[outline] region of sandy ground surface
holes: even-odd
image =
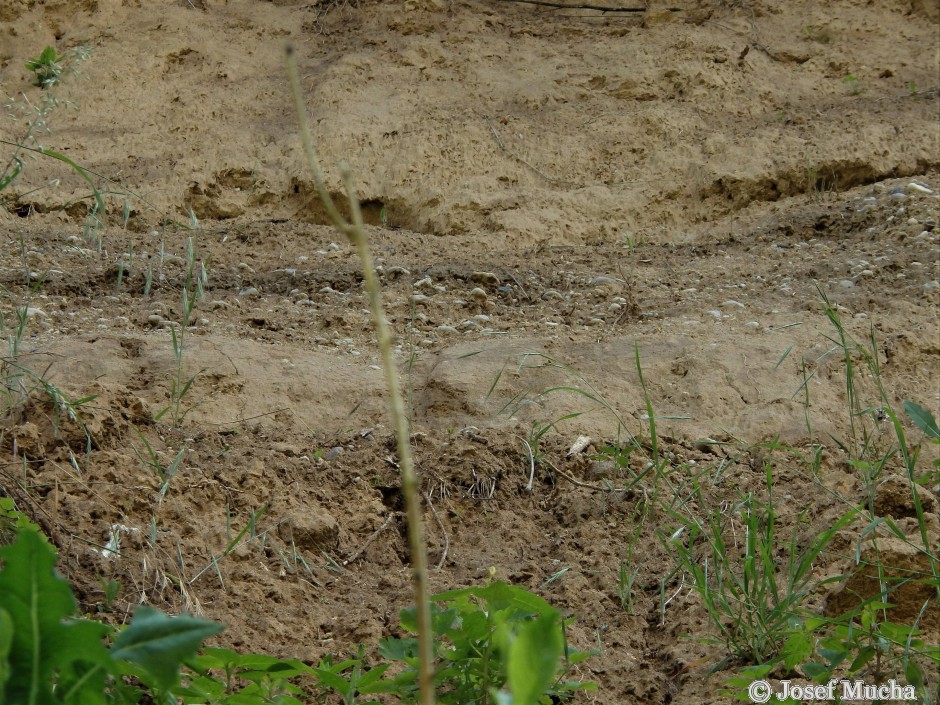
[[[410,598],[407,554],[384,386],[355,254],[325,223],[300,152],[283,62],[285,41],[296,46],[307,103],[332,192],[342,192],[336,164],[345,158],[355,174],[393,325],[424,491],[434,588],[480,584],[494,567],[498,576],[533,590],[575,616],[570,641],[599,651],[576,675],[600,684],[582,703],[726,702],[717,692],[736,664],[710,675],[723,652],[701,641],[712,634],[701,605],[657,538],[675,529],[670,508],[705,516],[764,489],[764,466],[772,462],[782,527],[806,541],[867,495],[856,459],[864,428],[873,453],[892,444],[874,379],[857,354],[860,416],[851,417],[842,354],[825,302],[878,362],[887,400],[899,413],[904,399],[940,412],[940,97],[940,10],[929,0],[651,2],[645,12],[625,13],[496,2],[411,0],[340,7],[291,1],[8,0],[0,5],[0,82],[6,95],[37,101],[23,62],[46,46],[90,45],[94,53],[57,92],[72,103],[54,112],[40,142],[108,178],[108,225],[88,229],[88,186],[53,159],[35,159],[2,195],[0,273],[7,336],[26,320],[17,355],[4,358],[5,380],[29,368],[74,399],[95,395],[80,411],[91,441],[39,392],[11,409],[2,430],[0,488],[49,531],[86,610],[102,601],[99,576],[122,581],[117,619],[142,600],[170,610],[189,609],[230,625],[218,644],[312,660],[389,634]],[[165,414],[176,368],[171,329],[179,330],[189,247],[204,288],[184,335],[183,380],[197,376],[177,409]],[[895,457],[876,476],[875,513],[916,532]],[[816,591],[806,606],[836,615],[867,589],[861,577]],[[850,565],[861,524],[842,534],[816,567],[820,577],[839,574]],[[912,620],[931,593],[916,583],[894,593],[897,619]],[[260,508],[256,538],[206,569]],[[922,490],[931,541],[940,537],[935,477]],[[616,595],[620,562],[638,571],[629,610]],[[643,446],[618,466],[603,449],[633,437]],[[183,457],[164,495],[146,444],[163,467]],[[657,450],[668,460],[661,476],[634,481]],[[116,524],[126,526],[119,558],[100,553]],[[910,568],[904,544],[882,538],[883,555]],[[660,446],[652,450],[646,396],[655,410]],[[922,623],[940,628],[940,607],[931,602]],[[4,122],[0,138],[21,137],[22,123]],[[581,434],[592,442],[571,458],[566,451]],[[798,458],[822,447],[817,471]],[[795,450],[772,453],[760,445],[776,439]],[[937,450],[924,446],[921,465],[928,468]],[[921,435],[901,414],[912,443]]]

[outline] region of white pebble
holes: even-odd
[[[855,284],[852,280],[846,279],[839,281],[839,285],[843,288],[852,288],[856,285]]]

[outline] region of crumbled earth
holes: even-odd
[[[229,626],[215,644],[313,661],[398,632],[397,613],[411,601],[408,552],[386,391],[356,253],[327,223],[301,152],[282,54],[292,43],[328,188],[347,208],[337,162],[351,165],[384,291],[422,485],[434,590],[480,584],[492,574],[535,591],[575,618],[568,640],[598,652],[573,674],[600,686],[578,703],[729,703],[720,689],[739,664],[708,641],[715,629],[664,545],[683,517],[732,511],[749,492],[767,500],[765,469],[771,467],[780,534],[806,545],[854,505],[865,505],[921,545],[910,489],[896,455],[866,481],[860,458],[882,457],[897,439],[883,407],[894,409],[924,473],[938,457],[902,409],[907,399],[940,416],[940,58],[938,5],[924,0],[801,2],[677,0],[627,12],[504,2],[417,0],[352,4],[203,0],[165,2],[16,0],[0,5],[0,84],[8,96],[37,103],[24,62],[47,45],[92,47],[94,54],[56,89],[63,101],[37,139],[85,167],[109,204],[106,223],[90,225],[88,184],[57,159],[34,158],[2,193],[0,275],[6,353],[0,489],[49,533],[86,612],[103,607],[102,578],[123,586],[107,617],[120,621],[139,603],[199,613]],[[855,573],[812,592],[806,607],[835,617],[872,593],[873,572],[854,558],[874,552],[861,520],[839,534],[814,567],[818,579]],[[930,585],[912,582],[892,593],[892,618],[940,630],[940,609]],[[882,561],[899,575],[930,570],[910,543],[876,531]],[[926,478],[920,496],[931,545],[940,542],[936,476]],[[837,322],[853,342],[854,416]],[[620,566],[637,573],[628,605],[617,595]],[[2,140],[22,138],[23,120],[0,125]],[[663,472],[645,474],[657,457]]]

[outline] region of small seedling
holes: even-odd
[[[101,586],[104,597],[104,601],[97,606],[99,611],[106,612],[112,612],[114,601],[120,593],[121,583],[113,579],[106,580],[101,576],[98,581]]]
[[[849,95],[854,96],[859,95],[863,90],[861,82],[858,77],[851,74],[844,76],[844,81]]]
[[[48,88],[58,83],[63,70],[63,63],[65,56],[59,54],[53,46],[47,46],[38,57],[28,60],[24,66],[34,74],[34,84],[39,87],[44,88]]]

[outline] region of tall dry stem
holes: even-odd
[[[366,236],[358,200],[355,194],[351,171],[344,161],[340,166],[352,217],[350,222],[343,218],[326,188],[310,132],[293,48],[288,44],[286,54],[291,89],[297,114],[304,152],[320,198],[331,221],[337,229],[345,235],[356,248],[362,264],[365,286],[375,326],[390,398],[390,409],[396,436],[402,487],[405,504],[417,618],[420,699],[421,705],[434,705],[435,699],[433,684],[433,641],[428,594],[427,558],[417,477],[414,470],[407,419],[393,355],[393,338],[384,314],[380,288]]]

